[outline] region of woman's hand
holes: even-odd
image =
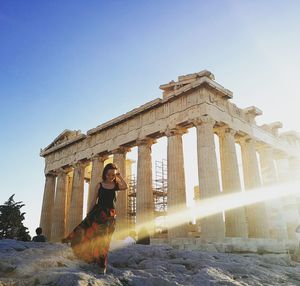
[[[119,189],[122,190],[126,190],[128,187],[127,183],[125,181],[122,177],[120,173],[120,172],[117,171],[115,175],[115,179],[119,186]]]
[[[121,179],[118,177],[116,177],[115,180],[118,184],[119,183],[121,182]]]
[[[118,182],[121,182],[121,177],[122,179],[120,172],[118,172],[115,174],[116,182],[120,183]]]

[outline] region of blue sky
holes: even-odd
[[[0,125],[1,129],[0,152],[2,160],[0,176],[0,203],[4,202],[11,194],[15,193],[15,199],[25,203],[26,218],[25,225],[29,227],[32,234],[39,221],[42,196],[44,186],[43,159],[39,157],[40,148],[44,148],[64,129],[79,130],[83,132],[162,95],[158,86],[182,75],[207,69],[215,73],[216,81],[234,92],[233,102],[240,107],[254,105],[263,110],[264,115],[257,121],[261,124],[279,120],[284,124],[284,130],[297,129],[299,120],[299,98],[298,77],[300,66],[300,19],[300,1],[178,1],[174,0],[132,1],[16,1],[0,1]]]

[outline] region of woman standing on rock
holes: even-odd
[[[116,213],[115,209],[116,201],[116,191],[125,190],[128,188],[127,184],[119,172],[115,164],[109,163],[104,168],[102,175],[102,182],[98,183],[94,192],[95,196],[92,202],[93,207],[86,217],[62,242],[71,242],[71,246],[76,256],[89,263],[96,262],[100,268],[100,273],[105,274],[107,265],[107,259],[111,238],[115,229],[116,219],[115,221]]]

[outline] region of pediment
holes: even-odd
[[[43,153],[44,153],[49,150],[60,145],[65,145],[67,142],[72,141],[76,138],[80,137],[83,135],[80,130],[74,130],[74,131],[67,129],[66,129],[56,137],[47,147],[40,151]]]

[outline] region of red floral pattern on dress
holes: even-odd
[[[116,213],[115,209],[106,209],[96,206],[79,225],[68,235],[67,239],[71,241],[71,246],[75,255],[79,258],[89,263],[96,262],[99,266],[103,268],[107,266],[107,259],[111,238],[114,231],[116,222],[115,221]]]

